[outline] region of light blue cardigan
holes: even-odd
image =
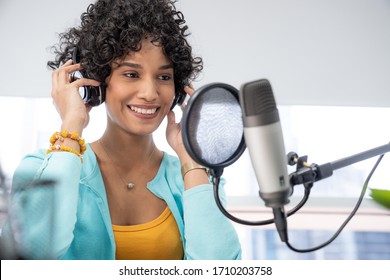
[[[23,209],[23,224],[26,225],[22,239],[24,251],[28,258],[41,259],[51,258],[60,259],[115,259],[115,244],[104,184],[95,155],[88,144],[83,163],[74,154],[65,152],[45,154],[43,150],[35,154],[27,155],[16,170],[13,179],[13,187],[37,179],[55,179],[58,183],[53,187],[36,187],[26,190],[15,191],[13,200],[26,197]],[[183,243],[185,259],[241,259],[241,249],[238,237],[232,224],[218,209],[215,202],[211,185],[201,185],[185,191],[178,158],[164,153],[163,160],[156,176],[147,186],[152,193],[165,201],[176,219]],[[7,222],[2,234],[5,239],[10,233]]]

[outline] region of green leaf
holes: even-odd
[[[385,207],[390,209],[390,190],[376,189],[371,189],[371,191],[370,195],[373,199],[375,201],[379,204]]]

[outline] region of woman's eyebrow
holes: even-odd
[[[143,67],[139,64],[127,62],[122,62],[120,63],[119,63],[117,67],[119,68],[122,67],[127,66],[133,68],[141,68]]]
[[[164,70],[173,68],[173,64],[171,63],[164,65],[158,68],[161,70]]]
[[[143,68],[141,64],[134,63],[128,62],[121,62],[123,63],[119,63],[118,68],[120,67],[127,66],[132,68],[141,69]],[[170,64],[163,65],[159,67],[160,70],[164,70],[168,69],[173,68],[173,64],[172,63],[168,63]]]

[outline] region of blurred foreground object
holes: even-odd
[[[13,188],[11,193],[10,188],[6,182],[4,175],[0,187],[0,211],[2,223],[0,225],[1,229],[0,242],[0,259],[34,259],[34,252],[31,248],[36,248],[36,244],[30,244],[27,237],[30,231],[34,231],[34,225],[31,221],[26,219],[26,208],[29,212],[39,208],[34,206],[43,202],[37,198],[43,190],[46,192],[50,192],[52,199],[44,203],[49,207],[55,202],[55,194],[54,190],[55,180],[37,180],[12,187]],[[47,232],[40,240],[44,246],[37,246],[43,248],[47,248],[46,245],[51,243],[53,235],[54,234],[52,224],[55,224],[53,219],[52,223],[48,225]],[[50,215],[54,219],[53,211],[47,211],[47,213],[36,213],[39,215]],[[45,256],[45,259],[51,259],[51,255],[39,253]]]
[[[390,209],[390,190],[376,189],[371,189],[371,191],[370,195],[373,199],[374,201],[383,206],[389,209]]]

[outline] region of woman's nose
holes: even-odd
[[[144,79],[141,83],[138,92],[138,97],[145,100],[149,102],[154,101],[158,96],[158,88],[154,80],[150,79]]]

